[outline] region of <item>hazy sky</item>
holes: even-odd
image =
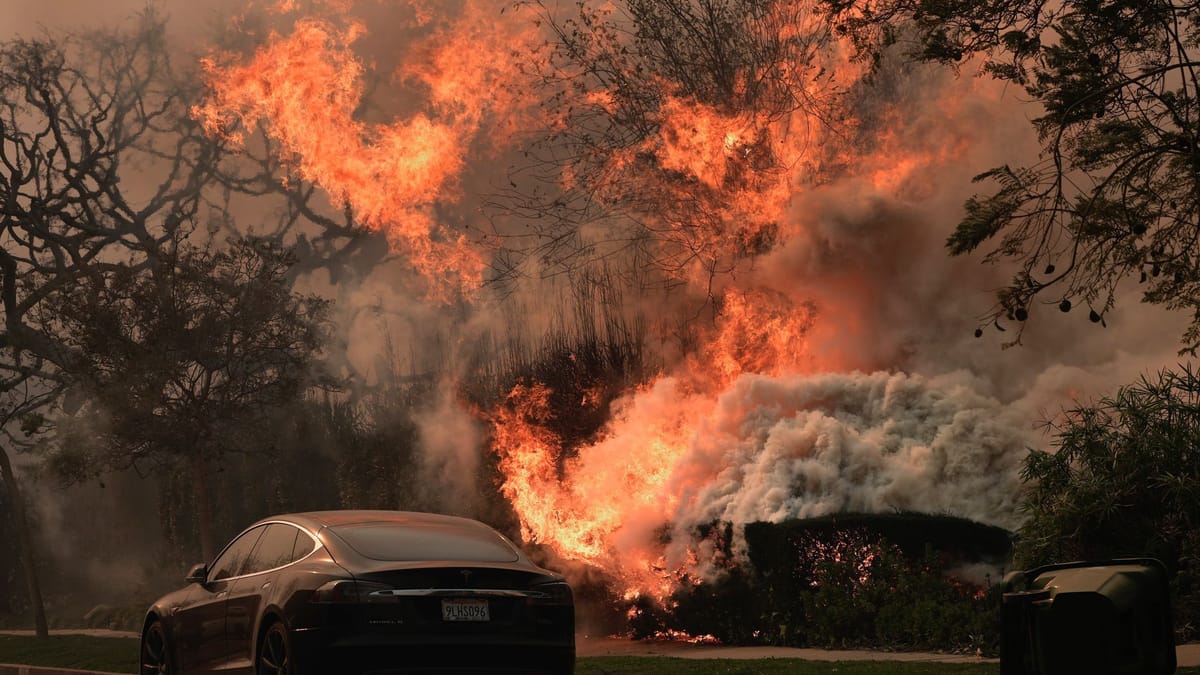
[[[859,350],[879,353],[874,362],[895,364],[901,354],[906,367],[936,373],[964,367],[1002,385],[995,393],[1004,398],[1020,397],[1035,379],[1056,366],[1078,367],[1123,381],[1134,371],[1172,363],[1184,317],[1138,304],[1136,284],[1127,284],[1127,298],[1109,316],[1109,329],[1099,329],[1086,321],[1086,311],[1065,316],[1053,309],[1041,308],[1022,348],[1000,351],[999,344],[1008,338],[990,331],[982,341],[971,338],[974,318],[992,303],[986,288],[996,286],[1004,276],[979,264],[979,256],[950,261],[941,243],[961,213],[961,201],[979,188],[970,184],[969,176],[995,164],[1033,162],[1037,152],[1028,120],[1038,113],[1009,92],[996,96],[996,87],[968,75],[949,81],[939,73],[928,82],[912,81],[910,88],[917,93],[899,104],[908,122],[897,133],[911,137],[906,144],[915,149],[943,148],[959,142],[968,148],[962,157],[920,173],[927,185],[894,199],[865,198],[859,183],[852,182],[797,199],[797,212],[821,212],[824,243],[847,252],[842,260],[812,262],[823,248],[801,241],[793,255],[776,255],[784,272],[767,274],[789,288],[807,281],[794,271],[815,268],[810,276],[819,282],[856,259],[888,263],[863,265],[859,278],[877,277],[860,311],[859,336],[838,333],[838,341],[860,340]],[[67,31],[120,23],[148,5],[145,0],[0,0],[0,38],[36,34],[44,28]],[[248,6],[249,0],[158,0],[151,4],[171,17],[167,28],[176,44],[199,53],[216,25]],[[373,16],[366,28],[379,42],[359,44],[374,50],[371,61],[376,67],[403,53],[395,25]],[[957,101],[951,111],[936,101]],[[455,3],[437,2],[432,8],[449,8]],[[394,281],[385,278],[383,288],[389,290]],[[1113,369],[1115,361],[1128,367]]]
[[[172,33],[178,38],[186,37],[189,30],[203,29],[229,11],[243,4],[229,0],[207,0],[200,2],[185,0],[160,0],[154,3],[143,0],[0,0],[0,35],[7,37],[14,35],[34,35],[43,28],[72,30],[97,27],[122,21],[147,6],[153,6],[168,14],[172,19],[170,23]]]
[[[623,451],[632,465],[654,444],[663,419],[700,432],[676,443],[670,495],[691,500],[661,499],[666,492],[651,484],[641,493],[616,487],[607,491],[633,528],[615,533],[603,529],[606,504],[597,502],[597,530],[630,551],[659,540],[661,524],[668,520],[687,530],[716,518],[742,520],[809,515],[845,507],[887,511],[902,507],[953,513],[1008,525],[1013,522],[1017,465],[1028,445],[1044,444],[1032,422],[1076,397],[1086,399],[1109,392],[1144,372],[1173,364],[1185,316],[1138,303],[1136,283],[1125,284],[1118,308],[1106,314],[1107,328],[1088,322],[1086,306],[1064,315],[1055,303],[1034,306],[1023,347],[1000,349],[1014,332],[971,335],[1008,271],[980,266],[980,256],[950,259],[943,245],[972,192],[991,189],[970,184],[970,176],[995,165],[1036,162],[1037,145],[1028,121],[1039,113],[1011,90],[989,80],[918,68],[896,70],[902,86],[858,99],[866,131],[891,140],[899,154],[874,156],[869,142],[844,175],[813,184],[797,181],[786,215],[801,233],[761,258],[756,266],[725,283],[739,291],[769,290],[800,307],[810,298],[831,311],[820,318],[812,352],[842,369],[815,377],[749,375],[698,395],[670,377],[624,398],[603,441],[582,450],[581,470],[538,493],[583,503],[559,484],[595,487],[608,475],[624,481]],[[420,373],[438,361],[420,352],[421,337],[444,327],[466,351],[480,337],[527,330],[535,340],[554,315],[555,297],[530,274],[528,311],[506,312],[508,305],[477,303],[469,320],[421,301],[392,269],[366,266],[362,276],[335,287],[348,358],[363,372],[394,343]],[[430,473],[427,481],[455,499],[476,487],[473,466],[485,449],[475,414],[448,394],[418,418]],[[119,24],[146,6],[145,0],[0,0],[0,39]],[[362,18],[368,33],[354,51],[375,72],[394,73],[396,62],[423,58],[393,16],[405,3],[375,3]],[[208,35],[251,0],[159,0],[174,45],[202,54]],[[438,210],[475,215],[476,185],[503,184],[507,159],[465,152],[462,189],[439,193]],[[422,110],[440,122],[454,116],[421,99],[421,87],[410,87],[372,107],[370,125],[386,125]],[[488,19],[466,34],[479,52],[503,55],[500,23],[526,20],[496,13],[501,0],[478,0]],[[919,169],[895,186],[874,180],[872,169],[903,169],[906,158]],[[429,0],[426,7],[453,23],[467,23],[454,8],[474,1]],[[504,130],[494,114],[475,130],[481,140]],[[695,315],[686,293],[668,299]],[[652,496],[662,508],[635,517]],[[874,104],[896,115],[870,116]],[[461,67],[461,50],[445,62]]]

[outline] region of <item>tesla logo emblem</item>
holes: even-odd
[[[471,570],[460,570],[464,580],[464,583],[469,583],[471,577],[473,573]]]

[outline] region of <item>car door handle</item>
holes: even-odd
[[[214,596],[217,598],[221,598],[225,597],[228,593],[228,591],[221,591]]]
[[[261,589],[266,589],[270,587],[272,582],[269,581],[262,584]]]

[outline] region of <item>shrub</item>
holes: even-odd
[[[1021,530],[1015,557],[1019,566],[1028,567],[1068,560],[1150,555],[1163,561],[1171,575],[1176,628],[1180,639],[1194,639],[1200,628],[1200,496],[1200,380],[1189,365],[1147,376],[1092,405],[1078,405],[1047,425],[1054,433],[1054,451],[1031,451],[1022,473],[1029,486],[1024,505],[1029,517]]]
[[[819,519],[814,523],[755,524],[746,528],[750,559],[730,569],[718,579],[687,585],[672,597],[667,608],[655,608],[643,600],[634,613],[635,637],[676,630],[694,636],[711,635],[725,643],[744,644],[756,643],[837,648],[926,649],[993,654],[998,653],[1000,589],[986,582],[977,584],[955,578],[950,572],[964,562],[991,556],[970,553],[963,541],[945,542],[953,551],[946,553],[927,543],[918,549],[910,538],[909,551],[866,527],[836,529],[832,519]],[[952,526],[946,516],[933,517],[946,531],[991,532],[987,527],[965,521]],[[918,514],[906,514],[904,519],[883,519],[893,526],[902,522],[912,525],[922,520]],[[993,544],[984,548],[988,554],[997,553],[999,539],[980,538]],[[869,522],[870,516],[851,517],[852,522]]]

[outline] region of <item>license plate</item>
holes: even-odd
[[[443,620],[449,622],[483,622],[490,621],[488,602],[484,599],[442,599],[442,610]]]

